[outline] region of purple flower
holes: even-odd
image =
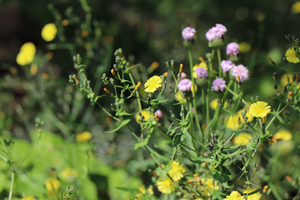
[[[189,41],[193,40],[196,33],[196,30],[193,28],[187,27],[183,29],[182,32],[182,36],[185,41]]]
[[[226,27],[224,25],[220,24],[216,24],[216,26],[211,28],[211,30],[210,28],[206,34],[206,37],[209,42],[210,42],[215,39],[218,38],[222,38],[222,37],[227,31]]]
[[[225,73],[229,71],[234,67],[235,67],[234,62],[233,64],[231,60],[224,60],[221,62],[221,66],[224,73]]]
[[[247,68],[242,65],[239,65],[235,67],[231,70],[231,75],[236,78],[236,81],[241,82],[243,82],[249,78],[249,72]]]
[[[214,91],[218,92],[219,90],[223,92],[226,87],[226,80],[225,82],[222,78],[218,78],[214,80],[212,84],[211,90]]]
[[[186,92],[191,91],[192,83],[193,82],[188,79],[182,79],[178,84],[177,86],[180,91]]]
[[[163,115],[161,111],[160,110],[156,110],[156,112],[155,113],[158,118],[162,119],[163,117]]]
[[[237,56],[237,55],[239,52],[239,45],[237,43],[233,42],[234,43],[229,43],[226,48],[226,54],[229,55],[233,55]]]
[[[199,67],[195,69],[196,75],[197,73],[197,78],[207,78],[208,76],[207,70],[206,69],[202,67]]]
[[[187,74],[183,72],[181,72],[181,78],[186,78],[187,76]]]

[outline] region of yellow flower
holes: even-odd
[[[34,44],[30,42],[26,42],[28,43],[23,44],[21,48],[20,47],[20,52],[26,52],[30,54],[35,54],[36,52],[36,48]]]
[[[236,114],[234,115],[229,116],[229,119],[227,116],[225,119],[225,123],[227,120],[226,126],[227,128],[236,129],[241,127],[241,124],[238,124],[238,121],[239,115]]]
[[[77,171],[73,169],[69,168],[65,168],[65,169],[61,171],[60,176],[62,179],[68,182],[74,181],[72,180],[78,176],[78,175]]]
[[[214,100],[210,102],[210,107],[214,110],[216,110],[218,105],[218,101],[219,100],[215,99]],[[227,108],[228,104],[226,100],[223,106],[223,108]]]
[[[223,200],[245,200],[245,198],[241,196],[241,194],[240,193],[236,191],[232,191],[230,195],[227,195],[225,199]]]
[[[242,114],[243,112],[245,115],[245,111],[246,110],[242,109],[238,111],[237,114],[238,116],[239,114],[242,123],[246,123],[245,122],[243,118]],[[250,111],[246,111],[246,117],[247,117],[249,122],[252,122],[254,118],[249,112]]]
[[[147,80],[147,82],[145,84],[145,92],[153,93],[154,92],[159,88],[162,86],[162,78],[158,76],[154,75],[156,76],[154,76]]]
[[[91,139],[92,135],[90,132],[85,132],[78,134],[76,137],[76,141],[79,142],[83,142],[87,141]]]
[[[248,196],[247,200],[260,200],[261,198],[261,193],[257,192],[255,194],[249,195]],[[244,194],[248,194],[253,192],[258,189],[256,188],[249,188],[249,192],[247,189],[244,189],[243,192]]]
[[[48,42],[53,40],[55,37],[57,32],[57,28],[56,28],[55,24],[51,23],[49,23],[45,25],[42,30],[41,35],[44,40]]]
[[[142,110],[141,112],[141,116],[142,114],[144,116],[144,120],[148,120],[149,118],[153,116],[153,114],[150,114],[148,110]],[[137,121],[142,117],[137,113],[135,116],[136,122],[139,123],[141,122]]]
[[[285,130],[280,130],[282,131],[277,132],[273,137],[277,140],[281,139],[287,141],[292,139],[292,135],[289,131]]]
[[[291,11],[295,14],[299,13],[300,11],[300,1],[296,1],[291,8]]]
[[[56,178],[50,178],[46,180],[45,187],[46,189],[49,193],[51,195],[55,194],[58,190],[58,189],[61,185],[60,181]]]
[[[195,64],[193,68],[193,77],[196,78],[197,78],[197,72],[196,74],[195,69],[200,68],[198,67],[202,67],[207,70],[208,70],[207,65],[205,62],[201,62],[200,64]]]
[[[249,43],[245,42],[242,42],[238,44],[239,46],[239,53],[248,53],[251,49],[251,47]]]
[[[266,102],[262,101],[258,101],[255,103],[253,103],[250,105],[249,112],[252,116],[256,117],[260,117],[262,118],[267,116],[267,114],[271,112],[271,111],[270,107],[271,108]]]
[[[287,50],[285,54],[286,58],[287,61],[293,63],[298,63],[300,62],[298,58],[297,59],[296,54],[293,48],[291,48]]]
[[[180,162],[174,161],[173,162],[168,164],[173,167],[172,168],[172,169],[168,171],[168,173],[174,181],[179,181],[183,176],[183,174],[187,171],[183,168],[183,164],[178,163]]]
[[[290,84],[291,83],[293,82],[293,78],[294,74],[292,73],[288,73],[283,75],[282,74],[280,81],[280,82],[282,86],[286,86],[288,83],[288,79]],[[299,84],[298,82],[297,88],[298,90],[300,86],[300,82]]]
[[[153,186],[151,185],[150,185],[147,190],[148,191],[145,190],[144,186],[140,186],[139,189],[141,193],[137,194],[136,195],[137,199],[145,199],[144,195],[142,194],[146,194],[147,191],[152,195],[154,194],[153,190]]]
[[[218,190],[219,188],[218,184],[211,178],[206,179],[206,180],[203,178],[201,178],[201,183],[203,183],[203,185],[198,187],[199,192],[206,197],[210,197],[212,192],[214,191],[212,190]]]
[[[250,141],[248,140],[252,140],[253,139],[252,135],[251,135],[247,133],[243,133],[239,134],[239,135],[235,137],[233,143],[236,145],[240,145],[240,143],[243,147],[244,146]]]
[[[176,186],[174,182],[167,176],[165,180],[162,180],[162,178],[159,178],[157,181],[158,190],[162,192],[163,193],[167,194],[171,194],[174,190],[175,191]]]
[[[19,65],[23,66],[28,64],[32,62],[34,58],[36,50],[35,45],[33,43],[29,42],[26,43],[21,46],[20,51],[18,54],[16,58],[16,61]]]
[[[27,197],[20,199],[22,200],[36,200],[33,196],[29,196]]]

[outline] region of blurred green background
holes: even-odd
[[[128,134],[107,134],[102,131],[114,128],[114,123],[95,107],[89,104],[87,98],[68,83],[68,76],[77,72],[73,66],[73,58],[69,51],[63,48],[52,49],[41,37],[41,30],[46,23],[53,23],[65,19],[70,8],[78,23],[67,25],[64,30],[65,43],[76,43],[75,52],[81,54],[87,66],[87,73],[95,90],[102,92],[101,79],[103,73],[109,74],[114,62],[113,51],[118,48],[122,48],[124,54],[132,64],[141,63],[146,69],[155,61],[159,63],[159,67],[152,74],[161,74],[167,71],[165,62],[174,59],[177,70],[180,63],[184,63],[184,71],[188,72],[188,54],[182,43],[181,30],[187,26],[194,27],[197,31],[196,41],[192,49],[195,64],[200,56],[204,58],[206,53],[210,51],[204,34],[217,23],[225,25],[228,31],[225,35],[225,45],[231,42],[244,43],[251,47],[248,51],[240,52],[238,62],[249,68],[251,80],[243,85],[247,99],[257,95],[262,99],[266,100],[274,96],[272,73],[276,71],[279,77],[285,73],[284,69],[275,68],[269,61],[269,57],[282,66],[289,66],[292,71],[297,71],[297,65],[288,65],[283,59],[285,52],[292,44],[284,38],[285,34],[294,34],[299,37],[299,29],[300,9],[293,6],[295,1],[268,0],[264,1],[258,0],[247,1],[233,0],[229,1],[219,0],[185,0],[77,0],[25,0],[1,0],[0,5],[0,102],[0,129],[3,136],[31,140],[30,134],[34,131],[35,118],[39,116],[44,122],[43,129],[62,137],[66,140],[73,140],[76,134],[86,130],[91,132],[93,136],[91,147],[95,156],[101,161],[116,169],[121,168],[131,175],[150,177],[147,166],[155,163],[149,159],[142,156],[148,153],[133,151],[134,139]],[[49,74],[51,78],[31,75],[28,67],[21,67],[15,61],[21,45],[26,42],[33,42],[37,48],[37,58],[42,64],[38,66],[40,75]],[[83,46],[90,40],[80,37],[80,32],[87,27],[77,25],[91,17],[93,28],[97,27],[101,29],[101,40],[94,44],[92,57]],[[111,101],[101,101],[101,105],[109,109]],[[84,9],[86,2],[89,6],[91,15],[87,15]],[[45,54],[51,50],[53,57],[45,60]],[[225,57],[225,47],[220,53]],[[294,128],[299,127],[297,123],[293,124]],[[145,164],[139,164],[142,159]]]

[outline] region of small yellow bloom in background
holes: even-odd
[[[260,117],[262,118],[267,116],[267,114],[271,112],[271,106],[269,106],[266,102],[262,101],[258,101],[255,103],[253,103],[250,105],[249,112],[252,116],[256,117]]]
[[[162,86],[162,78],[160,76],[156,76],[156,75],[147,80],[147,82],[145,84],[145,92],[153,93],[154,92],[159,88]]]
[[[210,102],[210,107],[214,110],[216,110],[218,105],[218,99],[214,99],[214,100]],[[228,104],[226,100],[223,106],[223,108],[227,108]]]
[[[251,135],[247,133],[242,133],[240,134],[234,138],[233,144],[234,143],[236,145],[240,145],[244,146],[250,141],[248,140],[252,140],[253,139],[252,135]]]
[[[28,43],[23,44],[21,48],[20,47],[20,52],[18,54],[16,58],[16,62],[20,65],[23,66],[31,63],[33,60],[35,56],[36,50],[36,48],[34,44],[30,42],[26,42]]]
[[[296,54],[293,48],[291,48],[287,50],[285,54],[286,60],[291,63],[299,63],[300,61],[296,56]]]
[[[17,71],[18,70],[14,67],[10,67],[9,70],[11,74],[15,74]]]
[[[244,119],[243,118],[242,114],[243,112],[245,116],[245,110],[243,109],[242,109],[238,111],[237,114],[238,116],[239,114],[242,123],[246,123]],[[246,116],[248,119],[246,119],[250,122],[252,122],[254,118],[249,112],[249,111],[246,110]]]
[[[251,45],[249,43],[245,42],[242,42],[238,44],[239,46],[239,53],[248,53],[251,49]]]
[[[193,77],[196,78],[197,78],[197,72],[196,74],[195,69],[200,68],[198,67],[202,67],[206,70],[208,70],[207,65],[205,62],[201,62],[200,64],[195,64],[193,68]]]
[[[248,196],[247,200],[260,200],[261,198],[261,193],[259,192],[254,193],[256,194],[248,195]],[[255,191],[256,190],[258,189],[256,188],[249,188],[249,191],[246,189],[243,190],[244,195],[245,194],[249,194]]]
[[[79,134],[76,136],[76,141],[79,142],[83,142],[87,141],[91,139],[92,135],[90,132],[83,132]]]
[[[46,53],[46,57],[47,59],[51,59],[53,56],[53,52],[50,51]]]
[[[27,197],[20,199],[22,200],[36,200],[33,196],[29,196]]]
[[[292,139],[292,135],[289,131],[285,130],[281,130],[277,132],[273,137],[274,138],[277,140],[279,140],[279,139],[287,141]]]
[[[167,176],[165,180],[162,180],[162,178],[159,178],[157,181],[158,190],[163,193],[166,194],[170,194],[174,191],[175,191],[176,186],[174,182]]]
[[[293,78],[294,74],[292,73],[287,73],[289,74],[285,73],[287,74],[282,75],[280,79],[280,82],[282,86],[285,86],[289,83],[292,83],[293,82]],[[300,82],[299,84],[298,82],[297,88],[298,90],[300,86]],[[293,85],[295,83],[294,81]],[[289,79],[289,82],[288,81]]]
[[[300,12],[300,1],[296,1],[291,8],[292,13],[296,14]]]
[[[31,65],[30,69],[30,73],[33,75],[35,75],[37,73],[38,69],[36,65]]]
[[[49,23],[45,25],[42,30],[41,35],[44,40],[48,42],[53,40],[55,37],[57,33],[57,29],[55,25],[56,24],[50,23]]]
[[[168,173],[174,181],[178,181],[185,175],[183,175],[186,171],[183,166],[183,164],[178,163],[180,162],[174,161],[173,162],[168,164],[173,167],[172,168],[172,169],[168,171]]]
[[[155,69],[159,66],[159,63],[155,61],[155,62],[152,63],[150,67],[154,70]]]
[[[45,73],[43,73],[42,76],[43,79],[48,79],[49,78],[49,74]]]
[[[242,196],[241,195],[240,193],[236,191],[232,191],[230,195],[227,195],[225,199],[223,200],[244,200],[246,199]]]
[[[56,178],[50,178],[46,180],[45,187],[46,189],[51,195],[56,194],[56,193],[61,185],[60,181]]]
[[[148,110],[142,110],[141,113],[141,115],[143,115],[145,120],[147,120],[154,115],[150,114]],[[135,118],[138,124],[139,123],[141,123],[137,120],[141,118],[141,116],[137,113],[135,116]]]
[[[78,175],[77,171],[73,169],[69,168],[65,168],[65,169],[61,171],[60,176],[64,181],[70,182],[74,180],[74,177],[75,179]]]
[[[236,129],[241,127],[241,124],[238,124],[238,121],[239,115],[235,114],[236,115],[230,115],[228,119],[228,117],[225,118],[225,123],[227,120],[226,126],[227,128]]]
[[[218,184],[211,178],[207,178],[206,180],[203,178],[201,178],[201,183],[204,185],[199,186],[198,189],[199,192],[206,197],[210,197],[212,192],[214,191],[212,190],[218,190],[219,188]]]
[[[62,25],[65,26],[67,26],[69,22],[67,21],[69,20],[65,19],[62,21]]]

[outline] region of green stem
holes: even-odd
[[[218,47],[217,50],[218,59],[219,67],[219,78],[222,78],[222,74],[221,61],[220,49]]]
[[[227,86],[226,85],[226,90],[228,90],[233,96],[237,97],[240,95],[238,95],[234,92]],[[242,101],[245,105],[250,106],[243,98]]]
[[[14,173],[12,170],[11,175],[11,184],[9,194],[9,196],[8,200],[11,200],[12,196],[13,187],[14,183]]]
[[[196,94],[196,88],[195,79],[193,75],[193,63],[191,50],[189,47],[188,51],[190,67],[190,72],[192,81],[193,93],[193,102],[194,114],[198,130],[201,136],[201,141],[203,144],[204,140],[204,135],[202,129],[201,129],[198,117],[197,110],[195,94]]]
[[[272,182],[270,181],[269,180],[268,184],[270,187],[273,194],[277,200],[283,200],[279,195],[277,192],[277,191],[274,186]]]
[[[273,117],[266,127],[265,130],[266,131],[270,126],[273,122],[275,120],[276,116],[274,115]],[[284,111],[289,104],[286,104],[281,110],[277,112],[277,116],[278,115],[283,111]]]

